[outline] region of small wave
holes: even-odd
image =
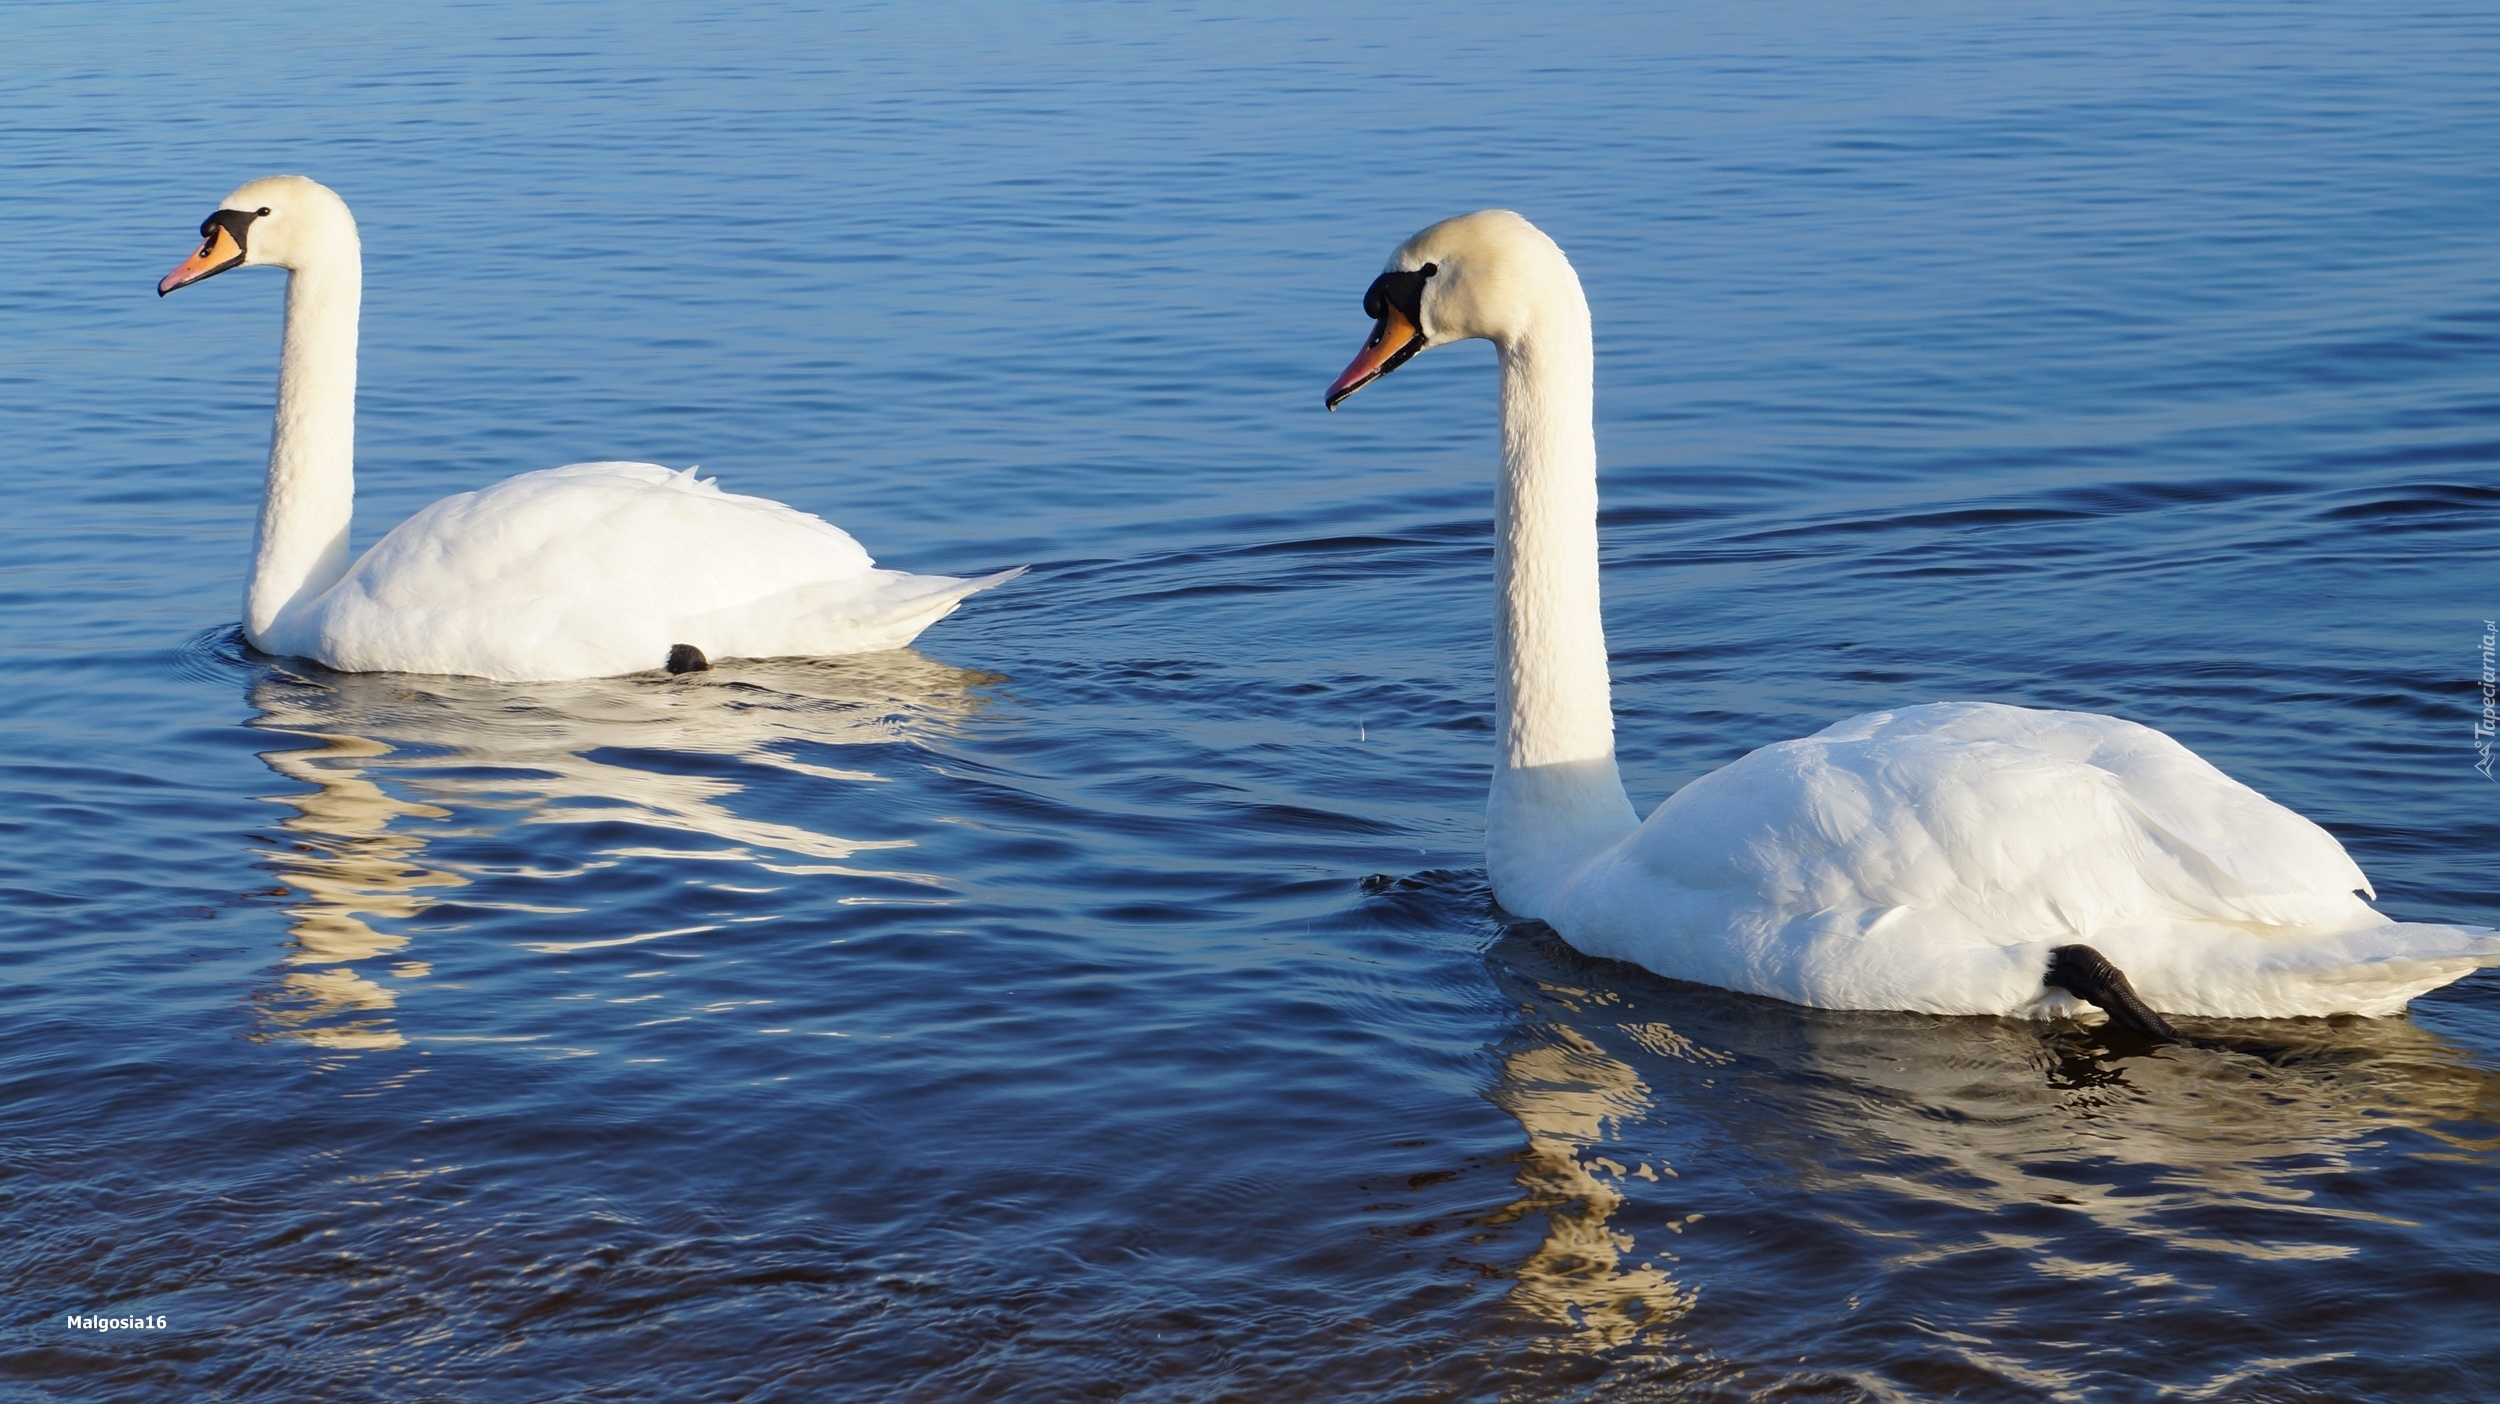
[[[2454,529],[2483,524],[2492,508],[2500,506],[2500,488],[2475,485],[2434,483],[2371,489],[2362,498],[2316,512],[2318,520],[2370,522],[2381,530],[2425,530]]]
[[[229,624],[199,631],[171,651],[172,663],[181,675],[192,680],[222,684],[250,677],[260,666],[257,654],[245,641],[239,624]]]

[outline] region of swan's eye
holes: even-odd
[[[270,207],[260,207],[256,212],[256,216],[263,217],[270,215],[272,211]]]

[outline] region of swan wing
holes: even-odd
[[[2368,881],[2331,834],[2224,774],[2161,732],[2113,717],[1950,702],[1852,718],[1809,737],[1765,747],[1683,788],[1624,843],[1594,859],[1571,889],[1565,934],[1594,953],[1630,959],[1664,973],[1825,1007],[1924,1009],[1952,1013],[2048,1012],[2067,998],[2039,986],[2050,946],[2086,941],[2116,961],[2155,1006],[2175,1013],[2320,1013],[2404,998],[2500,955],[2500,940],[2457,928],[2390,923],[2362,900]]]
[[[432,503],[385,536],[296,622],[303,652],[346,670],[457,673],[514,681],[603,676],[657,667],[675,643],[691,643],[717,657],[839,652],[897,646],[945,611],[912,613],[904,580],[941,581],[879,570],[853,537],[820,518],[771,500],[725,492],[713,481],[650,463],[584,463],[529,474]],[[790,609],[812,610],[837,620],[788,616]]]

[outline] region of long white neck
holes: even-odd
[[[353,491],[353,429],[361,274],[360,248],[352,233],[324,242],[316,257],[303,259],[289,274],[277,404],[265,491],[244,602],[244,632],[253,645],[274,652],[298,652],[302,644],[287,637],[288,611],[328,590],[347,570]]]
[[[1549,298],[1526,331],[1500,342],[1503,469],[1497,489],[1495,530],[1497,713],[1497,756],[1488,804],[1488,865],[1498,901],[1519,916],[1546,917],[1553,894],[1582,863],[1638,826],[1614,759],[1609,673],[1599,594],[1592,340],[1587,307],[1574,285],[1568,297]]]

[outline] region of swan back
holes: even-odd
[[[2472,967],[2489,941],[2459,930],[2426,942],[2422,928],[2390,923],[2362,900],[2368,881],[2332,836],[2151,728],[2103,715],[1948,702],[1852,718],[1809,737],[1767,746],[1682,788],[1624,843],[1590,864],[1572,885],[1557,923],[1584,950],[1636,961],[1664,973],[1823,1007],[1901,1008],[1946,1013],[2043,1013],[2066,998],[2039,985],[2048,948],[2089,942],[2126,970],[2146,999],[2165,1011],[2256,1016],[2379,1011]],[[2377,963],[2391,984],[2382,992],[2361,971]]]
[[[688,642],[725,657],[812,651],[721,631],[749,607],[802,586],[861,581],[874,562],[852,537],[822,519],[767,499],[724,492],[709,480],[647,463],[584,463],[521,475],[478,491],[452,495],[423,508],[375,545],[304,616],[281,646],[353,672],[386,669],[511,678],[591,676],[657,666],[675,643]],[[713,619],[705,638],[687,632],[687,620]]]

